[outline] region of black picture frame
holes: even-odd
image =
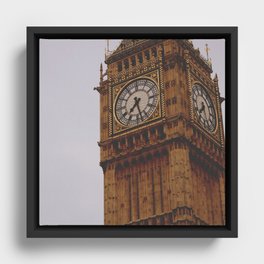
[[[238,237],[238,214],[237,210],[238,196],[237,173],[237,96],[238,52],[237,48],[238,32],[238,27],[28,27],[27,30],[27,237],[154,237],[205,237]],[[196,39],[211,39],[224,38],[226,42],[225,69],[226,79],[225,83],[226,95],[225,127],[226,135],[226,226],[91,226],[40,226],[39,223],[39,38],[56,39],[111,39],[134,38],[173,38]]]

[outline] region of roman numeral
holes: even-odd
[[[149,96],[149,99],[151,99],[158,96],[158,94],[153,94],[155,95]]]
[[[146,86],[147,80],[145,80],[145,82],[142,89],[143,91],[145,86]]]
[[[132,90],[127,88],[126,90],[130,96],[132,94],[131,91]]]
[[[127,126],[129,124],[132,118],[132,115],[130,115],[127,121]]]
[[[149,90],[150,91],[155,85],[156,84],[152,84],[152,85]],[[156,89],[155,88],[155,90],[156,90]]]
[[[137,124],[139,124],[139,121],[140,117],[138,113],[136,116]]]
[[[144,109],[142,113],[144,115],[142,116],[147,116],[147,113]]]
[[[116,108],[116,111],[118,111],[122,110],[126,108],[126,106],[124,106]]]
[[[154,107],[157,105],[148,103],[147,106]]]

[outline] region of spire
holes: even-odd
[[[100,67],[100,83],[104,82],[103,81],[103,67],[101,62]]]

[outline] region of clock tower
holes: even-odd
[[[211,63],[200,55],[199,50],[194,48],[191,41],[187,40],[165,39],[127,39],[122,41],[117,49],[106,56],[107,69],[104,74],[101,64],[100,73],[100,85],[96,88],[100,94],[100,164],[104,173],[104,224],[111,225],[225,225],[225,161],[224,138],[220,96],[217,76],[211,79],[212,69]]]

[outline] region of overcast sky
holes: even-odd
[[[84,225],[103,224],[103,173],[99,165],[99,148],[97,144],[99,140],[99,94],[92,89],[98,85],[100,63],[104,61],[104,53],[106,45],[106,40],[54,40],[40,39],[40,46],[40,225],[47,225]],[[194,46],[200,48],[201,53],[205,56],[205,43],[209,44],[210,51],[209,55],[212,59],[214,73],[218,73],[221,95],[224,96],[224,40],[193,40]],[[118,45],[119,41],[110,41],[110,48],[113,49]]]

